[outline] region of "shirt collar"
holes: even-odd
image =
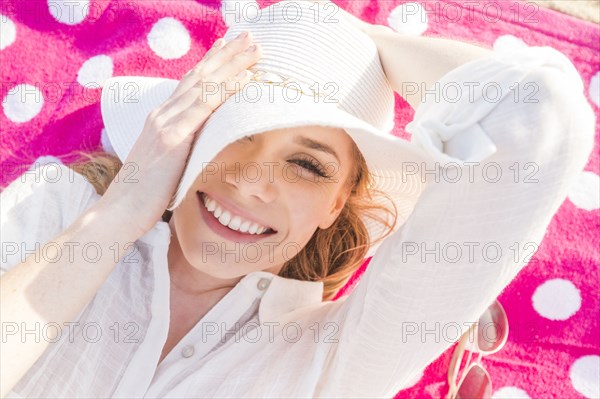
[[[322,298],[324,285],[323,281],[307,281],[281,277],[270,272],[264,271],[256,271],[248,274],[241,279],[239,283],[255,291],[261,291],[261,287],[268,286],[262,290],[263,292],[258,315],[261,323],[266,322],[278,322],[282,316],[293,311],[307,306],[316,305],[322,302]]]

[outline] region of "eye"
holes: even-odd
[[[313,174],[323,178],[327,179],[331,177],[327,172],[326,168],[322,166],[320,162],[311,157],[305,156],[299,156],[299,158],[294,159],[288,162],[294,163],[298,165],[307,170]],[[237,140],[237,142],[253,142],[254,140],[253,134],[248,136],[244,136]]]
[[[324,167],[317,161],[309,157],[301,157],[291,161],[315,174],[321,177],[326,178],[331,177],[327,173]]]

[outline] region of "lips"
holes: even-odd
[[[268,228],[264,233],[258,234],[253,234],[246,232],[245,233],[231,228],[222,224],[206,207],[204,203],[204,192],[196,191],[202,214],[207,224],[214,232],[231,240],[240,241],[244,242],[245,241],[250,242],[278,233],[271,228]],[[219,205],[223,209],[229,211],[225,206]],[[250,221],[253,219],[245,219]],[[218,204],[218,200],[216,200]]]

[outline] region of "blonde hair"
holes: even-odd
[[[317,229],[305,247],[295,256],[284,264],[279,274],[282,277],[308,281],[322,281],[324,285],[323,300],[332,300],[341,288],[345,286],[352,276],[361,267],[370,246],[382,240],[392,232],[397,220],[397,209],[391,200],[392,208],[373,204],[373,197],[378,195],[390,198],[383,192],[372,188],[373,181],[364,158],[353,142],[353,151],[354,167],[346,183],[350,193],[343,209],[332,225],[326,229]],[[82,175],[93,185],[98,194],[103,195],[122,165],[118,157],[102,151],[87,152],[77,151],[70,154],[78,155],[78,159],[65,165]],[[367,215],[386,227],[387,232],[371,243],[367,228],[360,215]],[[388,222],[389,218],[377,214],[378,210],[392,216],[392,223]],[[171,213],[167,210],[163,216],[163,221],[168,221]]]

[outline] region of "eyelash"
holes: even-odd
[[[328,178],[330,177],[320,163],[309,157],[301,156],[300,158],[293,160],[300,166],[314,173],[323,178]],[[246,140],[251,142],[254,141],[253,136],[245,136],[239,140],[241,141]]]
[[[328,178],[330,177],[325,171],[323,167],[316,161],[308,157],[302,156],[302,157],[294,160],[297,164],[324,178]]]

